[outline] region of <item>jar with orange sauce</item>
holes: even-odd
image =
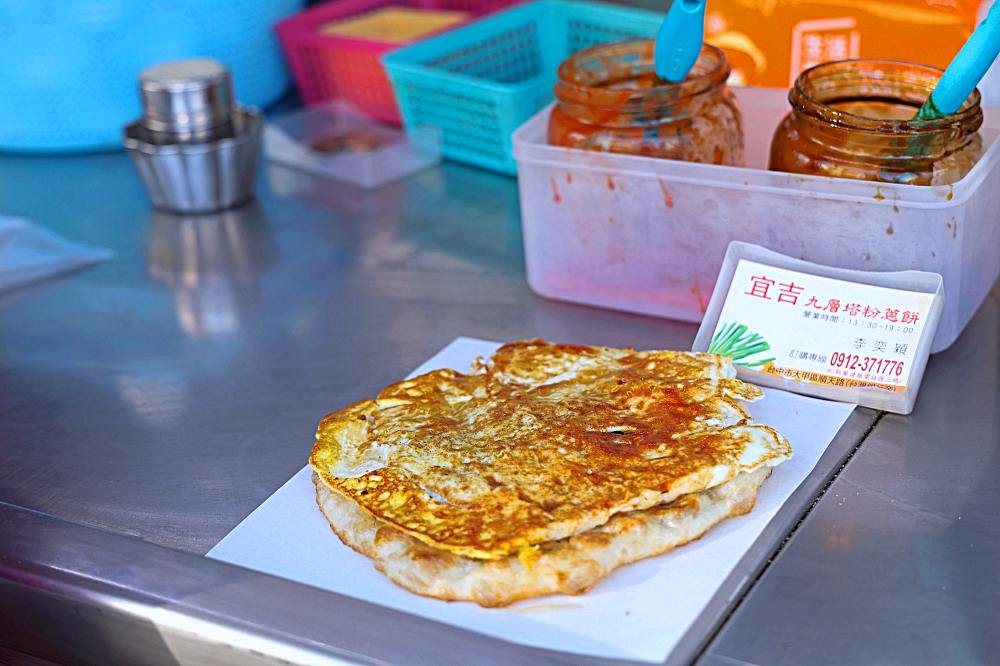
[[[975,91],[956,113],[938,119],[918,120],[913,119],[943,73],[936,68],[903,62],[880,60],[847,60],[816,65],[800,74],[788,96],[793,111],[778,126],[771,144],[770,165],[771,170],[894,183],[925,185],[950,184],[962,178],[982,155],[982,141],[978,131],[983,121],[979,92]]]
[[[596,151],[629,154],[715,164],[742,165],[744,160],[744,142],[741,116],[736,98],[726,84],[730,69],[722,50],[704,44],[698,60],[685,80],[674,85],[655,76],[652,40],[637,40],[597,46],[576,53],[561,64],[555,89],[557,102],[548,121],[549,144]]]

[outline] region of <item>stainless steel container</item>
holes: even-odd
[[[230,73],[218,62],[206,58],[163,63],[143,71],[140,76],[140,94],[143,106],[143,116],[125,128],[125,144],[156,208],[180,213],[210,213],[239,206],[251,199],[259,161],[262,121],[257,111],[234,105]]]
[[[140,122],[149,130],[190,141],[198,137],[204,137],[211,141],[213,130],[225,132],[230,121],[234,102],[231,79],[228,71],[217,61],[209,59],[193,59],[160,64],[142,71],[140,75],[140,92],[144,115]]]

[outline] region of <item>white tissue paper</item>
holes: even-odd
[[[114,255],[110,250],[71,242],[52,232],[21,218],[0,216],[0,292],[11,290],[46,278],[107,260]]]

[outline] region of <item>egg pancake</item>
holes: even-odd
[[[737,380],[730,359],[708,354],[559,345],[537,340],[503,345],[488,362],[478,361],[470,375],[443,369],[386,387],[374,400],[363,400],[322,419],[310,460],[321,486],[341,496],[377,521],[438,551],[469,559],[503,561],[515,554],[527,566],[539,556],[541,544],[568,539],[606,524],[617,514],[641,511],[720,486],[740,475],[780,463],[792,453],[787,441],[771,428],[753,422],[740,403],[761,398],[761,389]]]
[[[576,594],[584,592],[619,566],[645,558],[659,555],[698,538],[716,524],[729,517],[747,513],[752,509],[758,488],[770,472],[770,468],[763,467],[751,472],[739,474],[731,480],[703,492],[683,496],[669,504],[615,515],[605,524],[569,538],[539,545],[535,557],[526,562],[516,555],[490,560],[468,558],[431,547],[407,534],[376,519],[344,496],[332,491],[314,475],[318,505],[335,532],[345,544],[374,561],[376,568],[397,584],[415,593],[440,599],[472,601],[486,607],[504,606],[519,600],[549,594]]]

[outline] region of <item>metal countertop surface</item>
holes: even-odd
[[[84,663],[274,663],[276,656],[294,662],[438,663],[449,656],[463,663],[608,663],[515,646],[199,557],[304,465],[318,417],[398,379],[458,335],[504,340],[538,336],[568,342],[640,347],[689,348],[696,326],[548,301],[532,295],[524,280],[516,181],[450,163],[369,193],[279,167],[264,165],[255,204],[236,212],[197,219],[153,212],[124,154],[61,158],[0,158],[0,213],[23,216],[75,240],[111,248],[117,255],[105,264],[0,296],[0,612],[18,621],[0,627],[0,661],[37,658]],[[956,346],[931,360],[915,413],[907,418],[858,410],[816,472],[735,573],[727,596],[714,601],[675,660],[714,664],[983,662],[998,651],[1000,523],[993,518],[1000,473],[1000,290],[995,289]],[[324,612],[353,619],[332,629]]]

